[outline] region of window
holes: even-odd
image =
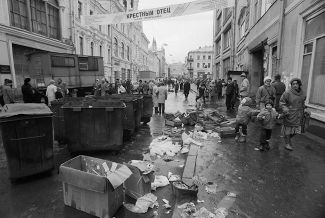
[[[110,36],[110,25],[108,25],[107,28],[107,35]]]
[[[102,46],[100,44],[99,48],[101,58],[102,56]]]
[[[216,43],[216,54],[217,56],[220,55],[221,51],[221,39],[219,39]]]
[[[93,11],[91,9],[90,11],[90,15],[93,15]]]
[[[318,15],[310,19],[306,20],[305,27],[304,41],[305,41],[304,45],[302,65],[302,80],[303,84],[302,89],[305,86],[309,88],[308,98],[308,103],[321,107],[325,107],[325,73],[324,69],[325,51],[325,29],[324,24],[325,16],[325,12],[323,12]]]
[[[224,50],[230,47],[231,41],[231,28],[230,28],[225,32],[224,37],[224,42],[223,46],[224,44],[223,48]]]
[[[208,60],[211,60],[211,55],[209,55],[208,58]]]
[[[10,11],[11,25],[17,27],[28,30],[29,29],[28,20],[27,9],[27,5],[25,0],[10,0]]]
[[[224,25],[226,23],[231,16],[232,12],[232,9],[230,8],[225,8],[224,11],[224,16],[225,14],[224,19]]]
[[[228,58],[224,60],[223,63],[223,73],[224,77],[226,77],[228,72],[230,69],[230,58]]]
[[[130,48],[131,47],[127,46],[127,60],[130,60]]]
[[[98,71],[98,58],[89,56],[90,57],[78,57],[79,66],[79,70],[82,71]]]
[[[124,60],[125,54],[125,49],[123,41],[121,44],[121,58],[123,58]]]
[[[78,2],[78,17],[80,20],[82,13],[82,4],[79,0]]]
[[[91,42],[90,47],[91,52],[91,56],[94,56],[94,44],[95,43]]]
[[[217,63],[216,64],[216,76],[220,78],[221,77],[220,72],[220,62],[219,62]]]
[[[114,56],[117,57],[118,57],[118,42],[116,38],[114,38]]]
[[[204,55],[203,55],[203,59],[204,61],[206,56]]]
[[[53,56],[51,58],[51,63],[52,67],[75,67],[75,59],[72,57]]]
[[[84,51],[83,53],[83,37],[79,37],[79,43],[80,51],[80,55],[83,55]]]
[[[198,60],[200,60],[200,56],[198,54],[197,59]]]
[[[46,15],[45,2],[41,0],[31,0],[30,4],[31,10],[31,11],[32,31],[43,35],[47,35],[47,30]],[[56,38],[55,36],[54,38]]]
[[[200,68],[200,63],[197,63],[197,68]]]
[[[49,28],[49,37],[59,39],[59,10],[58,8],[53,6],[49,4],[48,5],[48,10]]]
[[[211,66],[209,62],[208,64],[208,68],[212,67]]]
[[[134,6],[134,2],[135,1],[131,0],[130,5],[131,8],[135,7]]]
[[[108,63],[112,62],[111,61],[110,54],[111,50],[109,48],[108,50],[108,56],[107,54],[108,59]]]
[[[102,27],[103,26],[99,25],[99,31],[102,32]]]
[[[221,13],[217,19],[216,26],[216,34],[218,34],[221,30]]]

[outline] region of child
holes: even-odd
[[[237,142],[241,135],[239,130],[242,129],[243,142],[247,141],[246,140],[247,130],[247,126],[251,118],[251,116],[255,114],[255,115],[260,111],[257,111],[249,107],[252,105],[252,99],[248,97],[244,97],[241,102],[238,108],[238,112],[236,118],[236,125],[235,129],[236,131],[236,135],[235,139]]]
[[[265,106],[257,116],[258,117],[256,118],[262,122],[262,126],[260,136],[260,146],[257,148],[261,151],[269,150],[270,149],[269,142],[272,133],[272,129],[276,123],[276,119],[280,116],[279,115],[273,107],[273,102],[270,100],[265,102]]]

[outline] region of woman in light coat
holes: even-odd
[[[152,96],[153,106],[155,109],[155,113],[156,115],[159,111],[158,110],[158,87],[156,83],[157,82],[153,82],[152,89]]]
[[[165,102],[167,99],[167,97],[168,93],[167,88],[165,84],[161,83],[159,86],[158,91],[158,102],[159,112],[160,114],[164,114],[165,112]]]

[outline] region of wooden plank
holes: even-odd
[[[188,156],[186,162],[184,169],[182,178],[186,178],[190,179],[194,177],[196,162],[196,160],[197,156]]]
[[[189,156],[194,156],[195,154],[195,157],[198,153],[199,146],[192,144],[191,143],[190,149],[188,155]]]

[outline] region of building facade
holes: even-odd
[[[176,78],[184,76],[184,75],[186,71],[185,64],[181,62],[177,62],[179,63],[173,63],[168,65],[169,71],[169,76],[175,78]]]
[[[325,1],[319,0],[236,0],[235,8],[229,9],[233,11],[231,28],[233,28],[232,36],[233,48],[233,57],[230,52],[230,67],[222,61],[221,53],[226,40],[223,36],[222,29],[218,28],[218,19],[221,13],[221,19],[224,11],[215,11],[214,22],[214,34],[215,38],[214,43],[214,73],[221,78],[225,78],[228,69],[248,72],[248,78],[251,84],[250,94],[254,96],[259,86],[263,84],[263,79],[267,76],[273,77],[277,74],[282,75],[282,81],[289,87],[290,80],[295,77],[301,78],[303,84],[302,88],[307,97],[306,104],[311,112],[312,122],[310,130],[317,132],[321,127],[325,132],[325,77],[324,70],[325,60],[324,56],[325,52]]]
[[[187,74],[190,78],[194,79],[199,78],[203,79],[208,78],[212,78],[213,48],[212,46],[206,46],[204,47],[200,47],[199,49],[188,52],[188,54],[186,60],[186,68],[188,72]]]

